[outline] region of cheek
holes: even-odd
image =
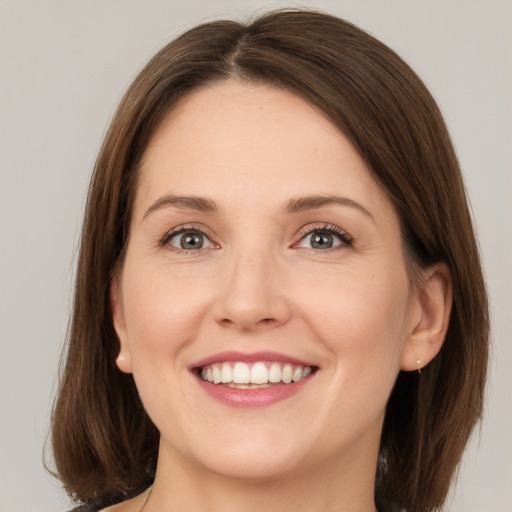
[[[149,264],[137,269],[130,268],[127,261],[123,285],[125,301],[124,305],[127,332],[131,356],[133,376],[140,396],[146,410],[156,425],[170,425],[176,432],[180,432],[180,423],[177,419],[187,407],[187,390],[181,377],[188,361],[183,360],[184,348],[194,343],[201,328],[201,319],[204,315],[205,292],[203,283],[187,278],[172,277],[165,269],[153,267]]]
[[[148,264],[142,269],[127,269],[123,287],[125,300],[124,306],[128,336],[135,367],[143,362],[154,364],[169,362],[162,356],[175,356],[175,352],[181,347],[194,340],[201,327],[201,322],[205,317],[204,312],[209,301],[208,291],[211,287],[206,280],[192,278],[190,272],[172,273],[164,268],[155,268]]]
[[[376,273],[367,273],[355,271],[331,280],[309,300],[310,310],[309,318],[317,331],[317,336],[323,340],[335,357],[332,358],[343,370],[345,377],[349,373],[353,378],[365,372],[367,376],[388,373],[393,380],[398,372],[401,351],[405,340],[408,316],[409,286],[405,271],[383,271]]]

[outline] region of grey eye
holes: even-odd
[[[327,249],[332,248],[334,244],[334,240],[332,234],[324,232],[314,232],[309,235],[310,240],[309,241],[311,248],[318,249]]]
[[[208,238],[204,235],[198,232],[184,232],[173,236],[169,241],[172,246],[180,249],[189,251],[198,250],[204,247],[206,241],[210,242]]]
[[[344,242],[341,239],[340,235],[335,234],[328,231],[322,231],[319,230],[311,232],[303,238],[298,246],[300,247],[311,248],[317,250],[327,250],[340,245]]]

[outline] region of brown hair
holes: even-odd
[[[438,107],[420,79],[392,50],[352,24],[323,13],[299,10],[269,12],[246,25],[232,21],[216,21],[193,28],[166,46],[150,61],[128,89],[112,121],[96,163],[89,192],[78,262],[74,307],[66,359],[52,420],[52,441],[58,476],[72,498],[87,503],[108,498],[112,503],[136,495],[151,483],[156,466],[159,434],[143,409],[132,376],[121,373],[114,364],[119,348],[109,309],[109,288],[113,272],[123,262],[139,162],[154,131],[179,98],[202,85],[229,79],[269,84],[292,91],[320,109],[351,140],[375,177],[391,198],[399,214],[408,259],[418,268],[443,260],[452,272],[454,298],[449,328],[443,349],[421,374],[400,372],[388,404],[382,436],[375,495],[379,509],[404,508],[410,512],[435,510],[441,508],[469,436],[481,413],[488,353],[488,313],[485,286],[462,178],[451,141]]]

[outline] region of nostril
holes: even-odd
[[[269,318],[263,318],[257,321],[254,325],[254,327],[261,326],[270,325],[276,322],[276,319],[271,317],[267,317]],[[237,322],[234,321],[229,318],[224,318],[219,321],[219,323],[227,327],[233,325],[237,325]],[[249,328],[251,327],[239,325],[239,327],[244,328]]]
[[[261,327],[259,328],[266,327],[270,327],[278,323],[276,318],[269,317],[267,318],[263,318],[258,321],[257,321],[255,326],[256,328]]]

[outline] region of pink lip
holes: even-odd
[[[232,361],[237,361],[249,363],[263,361],[273,361],[305,366],[315,366],[304,361],[274,352],[263,352],[245,353],[234,351],[220,353],[207,357],[189,365],[189,370],[196,375],[196,380],[204,391],[213,398],[229,406],[240,408],[256,408],[268,406],[291,397],[303,389],[314,377],[314,373],[304,379],[294,383],[277,385],[266,388],[252,389],[237,389],[218,384],[214,384],[204,381],[197,376],[195,371],[199,368],[217,363]]]
[[[234,351],[229,351],[212,355],[198,361],[190,365],[188,369],[192,370],[201,367],[218,363],[230,361],[237,361],[251,363],[262,361],[273,361],[305,366],[315,366],[310,363],[281,354],[273,352],[264,351],[249,353],[245,353]]]
[[[234,389],[223,385],[210,383],[197,378],[197,381],[203,390],[211,397],[229,406],[240,408],[255,408],[268,406],[291,397],[303,389],[314,375],[311,375],[306,378],[295,383],[278,385],[267,388],[257,389]]]

